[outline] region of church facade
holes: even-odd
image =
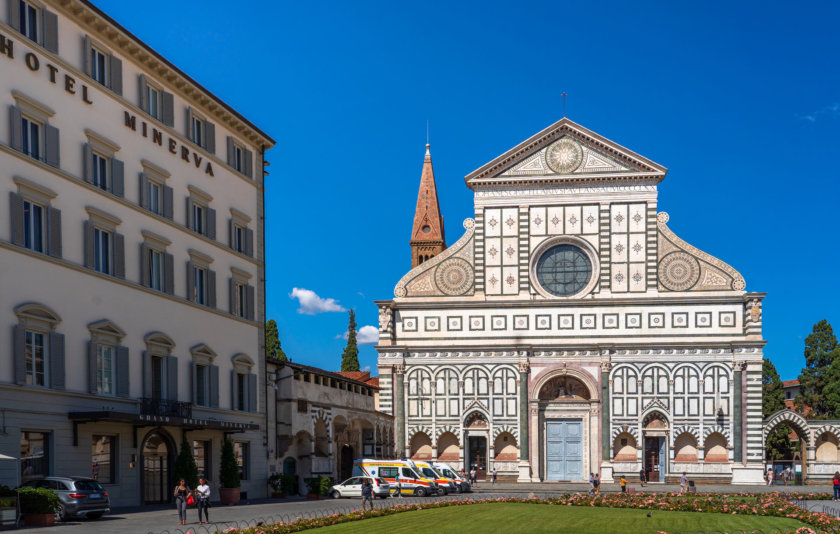
[[[466,184],[474,193],[474,215],[464,221],[464,235],[447,248],[428,145],[411,239],[412,269],[395,284],[394,299],[379,301],[380,409],[395,416],[396,451],[406,457],[435,459],[484,474],[496,468],[500,477],[522,481],[585,480],[598,471],[605,482],[645,470],[650,481],[674,480],[686,471],[696,482],[762,483],[761,367],[764,343],[761,327],[763,293],[746,292],[744,279],[733,267],[683,241],[668,228],[669,215],[659,209],[656,192],[668,169],[564,118],[466,176]]]

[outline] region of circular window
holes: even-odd
[[[536,276],[539,283],[548,293],[561,297],[566,297],[577,294],[589,284],[593,273],[592,263],[588,255],[579,247],[566,243],[553,246],[547,249],[539,258],[536,265]]]
[[[422,230],[423,233],[428,233],[431,231],[431,227],[428,225],[424,225],[421,230]]]

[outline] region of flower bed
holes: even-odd
[[[244,534],[284,534],[366,519],[393,515],[406,512],[456,506],[465,506],[481,503],[522,503],[561,506],[580,506],[618,508],[631,508],[652,510],[698,512],[783,517],[795,519],[815,528],[799,528],[795,534],[809,534],[824,533],[840,534],[840,520],[830,515],[808,511],[791,503],[788,499],[807,499],[822,498],[817,494],[771,494],[709,494],[647,493],[641,492],[636,494],[612,494],[592,497],[586,494],[573,494],[547,498],[512,498],[452,500],[406,505],[399,505],[362,512],[358,511],[347,514],[336,514],[322,518],[301,519],[288,523],[279,523],[229,531]]]

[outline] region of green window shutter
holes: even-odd
[[[205,122],[205,148],[210,154],[215,154],[216,147],[215,138],[215,125],[210,122]]]
[[[162,122],[166,125],[171,127],[174,126],[174,98],[173,94],[162,90],[161,97],[161,112]]]
[[[254,257],[254,232],[250,229],[246,229],[246,235],[245,252],[247,256]]]
[[[47,234],[48,246],[48,254],[53,257],[58,258],[62,257],[61,215],[61,211],[52,207],[47,207],[47,226],[48,230]]]
[[[173,188],[165,185],[163,187],[163,214],[166,219],[173,220]]]
[[[173,255],[168,253],[164,253],[164,291],[168,294],[172,295],[174,292],[174,260]]]
[[[50,379],[50,388],[64,390],[66,385],[65,378],[65,341],[63,333],[51,332],[49,335],[49,357]]]
[[[19,32],[21,30],[20,26],[20,22],[19,15],[20,17],[19,8],[20,5],[18,1],[14,0],[8,0],[9,16],[9,25]]]
[[[129,352],[128,347],[122,346],[118,346],[115,351],[116,361],[116,395],[122,397],[130,397],[130,383]]]
[[[97,394],[96,372],[97,374],[96,348],[96,344],[91,341],[88,341],[88,351],[89,373],[89,393],[93,394]]]
[[[236,370],[232,368],[231,372],[231,410],[238,410],[237,400],[238,398],[238,383]]]
[[[10,146],[14,149],[18,151],[23,151],[22,134],[22,115],[21,110],[16,106],[13,105],[9,106],[10,118],[10,131],[11,133]],[[12,4],[17,4],[17,2],[9,2]]]
[[[235,281],[232,276],[229,280],[229,313],[236,315],[235,314]]]
[[[216,237],[216,210],[208,207],[206,210],[206,236],[215,241]]]
[[[93,154],[92,149],[89,143],[85,143],[83,146],[83,178],[85,182],[91,183],[93,182],[92,177],[92,160]]]
[[[215,309],[217,301],[216,300],[216,275],[215,271],[209,270],[207,272],[207,290],[208,300],[207,305],[211,308]]]
[[[19,246],[24,246],[25,241],[24,228],[24,200],[22,196],[14,192],[10,192],[10,206],[12,243]]]
[[[187,300],[191,301],[195,301],[194,288],[194,279],[193,264],[190,260],[186,262],[187,272],[187,285],[186,296]]]
[[[91,76],[92,69],[91,66],[91,58],[92,48],[91,41],[88,35],[83,36],[83,55],[82,53],[83,61],[83,71],[86,75]]]
[[[255,317],[255,288],[251,285],[247,285],[246,288],[246,318],[252,321]]]
[[[56,168],[60,168],[60,153],[59,130],[53,126],[46,124],[45,127],[45,161],[47,164]]]
[[[248,403],[247,410],[251,412],[257,412],[257,375],[253,373],[247,375],[247,384],[248,390],[247,401]]]
[[[149,208],[148,195],[148,179],[144,173],[139,173],[139,204],[141,208],[147,209]]]
[[[92,269],[94,268],[94,227],[90,221],[84,221],[84,247],[85,267]]]
[[[166,381],[167,385],[167,400],[178,401],[178,364],[177,357],[173,356],[166,357],[167,373]]]
[[[219,367],[216,365],[209,365],[209,402],[211,408],[219,408]]]
[[[138,77],[138,90],[139,92],[138,105],[144,112],[148,113],[148,104],[146,100],[146,78],[144,74],[140,74]]]
[[[26,381],[25,334],[25,328],[20,325],[15,325],[13,328],[13,348],[15,375],[15,383],[19,385],[25,385]]]
[[[193,127],[191,106],[186,106],[185,110],[185,133],[187,137],[190,141],[194,141]]]
[[[122,95],[123,90],[122,66],[122,61],[117,57],[112,54],[110,56],[110,74],[109,85],[111,90],[118,95]]]
[[[140,284],[145,287],[150,287],[150,255],[150,250],[148,246],[144,244],[141,244],[140,249]]]
[[[233,166],[233,162],[234,142],[232,136],[227,136],[227,163],[229,166]]]
[[[191,388],[191,401],[193,405],[197,405],[197,371],[197,367],[194,361],[190,361]]]
[[[185,217],[185,224],[188,229],[192,230],[192,201],[191,197],[187,196],[186,198],[185,207],[186,212]]]
[[[114,233],[114,271],[113,275],[124,280],[125,277],[125,240],[123,234]]]
[[[246,149],[244,151],[245,157],[244,168],[243,170],[245,175],[249,177],[249,178],[253,178],[253,154],[250,150]]]
[[[111,162],[111,193],[119,197],[124,197],[124,163],[121,161],[111,157],[110,164]]]
[[[233,219],[229,219],[228,230],[229,244],[229,246],[232,250],[234,247],[234,237],[235,227]]]
[[[43,15],[43,46],[49,51],[58,54],[58,22],[57,15],[54,13],[45,9],[42,9]]]

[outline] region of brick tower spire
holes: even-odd
[[[426,149],[411,238],[410,240],[412,268],[413,268],[430,259],[446,249],[443,219],[440,211],[430,152],[430,145],[426,143]]]

